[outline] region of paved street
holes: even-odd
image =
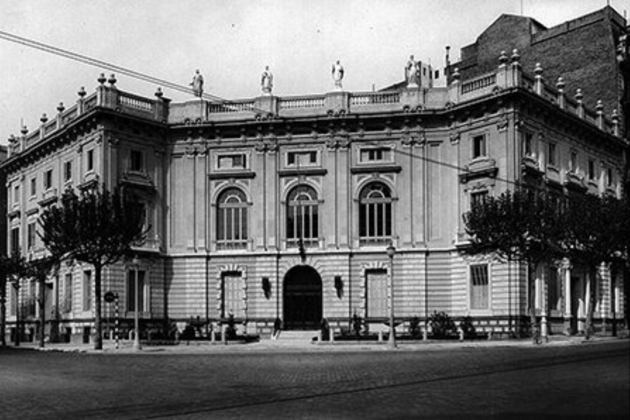
[[[240,351],[230,354],[228,350],[215,351],[211,348],[194,353],[179,354],[171,352],[146,351],[141,354],[42,352],[27,350],[0,350],[0,391],[3,419],[119,419],[169,418],[188,419],[315,419],[494,418],[627,418],[630,414],[630,348],[628,339],[561,346],[453,346],[449,348],[434,346],[409,347],[391,351],[380,348],[370,350],[326,349],[315,351],[284,350]]]

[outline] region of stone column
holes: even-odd
[[[565,335],[571,335],[571,270],[571,266],[569,260],[565,259],[563,262],[563,268],[565,285],[564,290],[564,331]]]
[[[547,273],[547,267],[546,266],[541,274],[540,285],[540,296],[541,318],[541,337],[544,341],[548,341],[548,325],[547,321],[548,307]]]
[[[583,327],[586,337],[589,337],[590,333],[587,329],[588,329],[589,313],[591,309],[591,293],[595,291],[591,290],[592,281],[590,273],[586,272],[586,284],[584,300],[584,311],[585,321]],[[593,320],[591,316],[590,321],[592,327]]]

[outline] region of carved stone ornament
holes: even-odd
[[[405,133],[401,138],[401,143],[404,145],[402,146],[411,147],[418,143],[418,138],[414,135],[410,133]]]
[[[502,116],[497,123],[497,127],[500,133],[501,132],[506,131],[509,125],[509,120],[506,116]]]
[[[197,149],[194,145],[190,145],[185,147],[185,154],[189,157],[193,157],[198,153]]]
[[[461,136],[460,132],[456,131],[450,134],[449,139],[452,145],[458,145],[461,138]]]

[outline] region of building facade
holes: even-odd
[[[466,238],[461,215],[476,201],[526,183],[564,194],[571,190],[620,196],[627,149],[617,103],[598,102],[590,109],[583,94],[568,93],[561,79],[546,80],[544,55],[532,68],[525,68],[518,50],[490,51],[496,62],[483,73],[465,78],[457,67],[449,66],[447,87],[404,84],[396,89],[377,92],[348,92],[337,89],[321,95],[277,97],[268,91],[256,98],[218,103],[201,99],[173,104],[158,91],[154,100],[119,90],[115,78],[101,77],[93,94],[81,90],[76,105],[66,109],[61,104],[54,119],[43,118],[40,128],[9,139],[9,159],[1,166],[8,179],[8,248],[33,258],[46,253],[36,233],[38,217],[44,207],[55,204],[65,189],[121,186],[132,192],[145,211],[149,236],[137,251],[140,263],[123,262],[105,269],[103,290],[118,293],[123,327],[131,330],[135,296],[132,287],[137,278],[143,330],[158,332],[174,322],[180,330],[192,319],[199,319],[208,329],[232,313],[242,329],[268,335],[278,317],[287,329],[316,329],[324,318],[335,329],[346,327],[354,313],[364,319],[371,330],[385,329],[391,296],[400,332],[414,316],[427,328],[426,320],[435,311],[444,311],[457,320],[469,315],[479,331],[514,335],[527,328],[529,297],[525,266],[461,255]],[[596,294],[595,322],[605,326],[624,312],[623,282],[603,268],[601,282],[593,282],[578,261],[560,261],[537,272],[535,306],[553,333],[578,333],[583,327],[589,295]],[[63,265],[47,286],[46,298],[50,330],[75,340],[89,340],[94,321],[93,268],[76,262]],[[27,332],[35,328],[37,288],[27,280],[18,291],[9,289],[8,320],[15,333],[15,315],[19,310]],[[106,321],[114,319],[113,305],[103,304]],[[390,260],[385,249],[392,244],[397,251]],[[388,290],[388,276],[393,276],[393,290]]]

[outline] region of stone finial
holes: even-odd
[[[599,114],[603,114],[603,110],[604,108],[603,104],[601,100],[598,100],[596,104],[596,112]]]
[[[502,50],[499,57],[500,66],[504,66],[506,65],[508,61],[508,57],[506,51],[504,50]]]
[[[114,87],[117,81],[115,75],[112,73],[109,78],[108,81],[111,87]]]
[[[556,87],[558,91],[562,92],[564,91],[565,83],[562,77],[558,77],[556,84]]]
[[[17,142],[17,138],[12,134],[11,134],[8,139],[9,144],[13,145],[14,144]]]
[[[57,107],[57,111],[60,113],[62,113],[65,109],[63,102],[60,102],[58,106]]]
[[[613,133],[615,136],[619,136],[620,132],[619,127],[619,117],[617,109],[613,109],[611,116],[612,123],[613,129]]]
[[[581,104],[582,100],[583,100],[583,94],[581,89],[579,87],[576,91],[575,98],[577,102]]]
[[[540,62],[536,63],[534,70],[535,75],[538,77],[542,77],[543,72],[543,68],[542,67]]]
[[[86,93],[85,89],[82,85],[77,93],[79,94],[77,95],[81,97],[81,98],[85,97]]]
[[[104,84],[107,80],[104,73],[101,73],[97,80],[100,85],[104,85]]]
[[[163,97],[163,93],[161,89],[161,87],[157,87],[156,92],[154,94],[157,98],[161,99]]]
[[[23,125],[21,128],[21,134],[25,136],[28,132],[28,129],[26,125]]]
[[[520,60],[520,55],[518,51],[518,49],[513,49],[511,57],[512,64],[514,65],[518,65]]]
[[[46,113],[43,113],[40,119],[40,122],[41,120],[42,124],[45,124],[48,120],[48,118]]]
[[[455,67],[452,74],[452,77],[454,81],[459,81],[459,80],[461,76],[459,72],[459,68],[457,67]]]

